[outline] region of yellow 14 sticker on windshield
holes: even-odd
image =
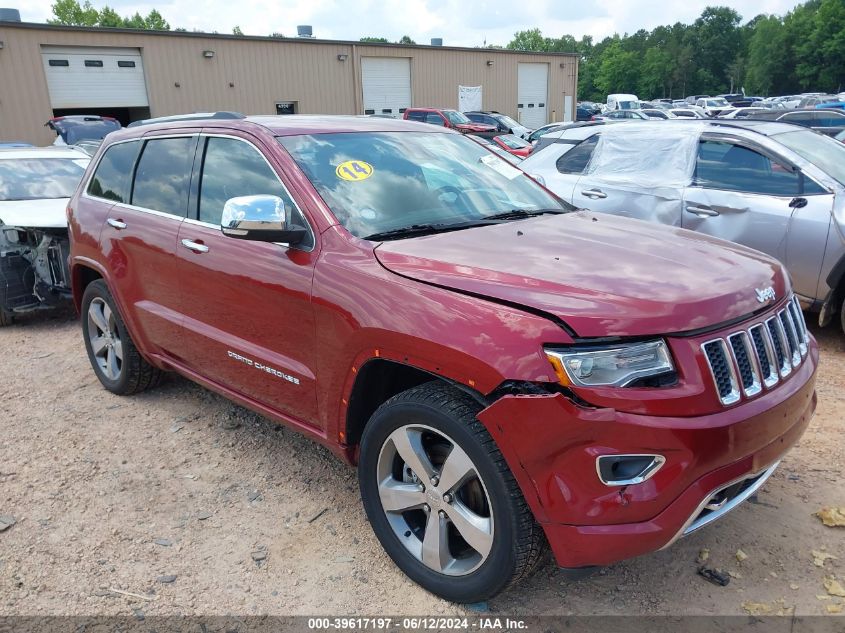
[[[352,182],[356,182],[368,179],[373,173],[373,168],[369,163],[358,160],[348,160],[337,166],[336,171],[337,178]]]

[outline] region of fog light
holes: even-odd
[[[598,457],[596,463],[598,477],[606,486],[623,486],[639,484],[651,478],[662,466],[666,460],[662,455],[649,455],[607,455]]]

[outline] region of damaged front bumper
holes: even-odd
[[[23,228],[0,225],[0,309],[11,314],[53,307],[71,298],[71,290],[68,263],[69,247],[68,234],[66,228]]]
[[[818,363],[818,347],[813,341],[808,358],[785,383],[762,396],[716,414],[693,417],[664,417],[627,413],[611,409],[580,406],[562,394],[505,395],[486,408],[478,416],[496,440],[538,521],[542,526],[559,565],[567,569],[606,565],[666,547],[679,537],[723,515],[746,498],[748,488],[761,486],[783,455],[801,437],[816,407],[815,374]],[[596,465],[600,455],[661,455],[666,462],[647,479],[634,485],[610,486],[601,481]],[[718,511],[717,515],[706,521],[707,514]]]

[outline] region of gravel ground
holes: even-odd
[[[340,614],[466,614],[467,607],[442,601],[414,585],[388,559],[372,534],[360,504],[355,474],[323,448],[177,376],[170,376],[159,389],[131,398],[113,396],[101,388],[86,359],[78,323],[68,314],[32,317],[0,332],[0,396],[5,412],[0,445],[0,615]],[[481,607],[495,614],[739,614],[747,612],[822,614],[845,605],[845,598],[829,596],[823,582],[835,576],[845,585],[845,528],[826,528],[813,514],[825,505],[845,506],[843,430],[845,423],[845,336],[834,327],[815,332],[822,346],[818,411],[808,431],[753,503],[746,503],[721,521],[663,551],[610,567],[582,582],[567,583],[548,558],[529,579]],[[709,549],[708,565],[733,574],[728,587],[713,586],[696,574],[700,552]],[[812,549],[837,557],[814,565]],[[738,549],[748,557],[739,562]]]

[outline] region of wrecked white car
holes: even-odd
[[[0,149],[0,326],[11,324],[15,314],[54,307],[69,299],[71,291],[67,263],[69,249],[66,210],[67,202],[81,179],[90,159],[84,152],[68,148],[21,148],[17,149]]]

